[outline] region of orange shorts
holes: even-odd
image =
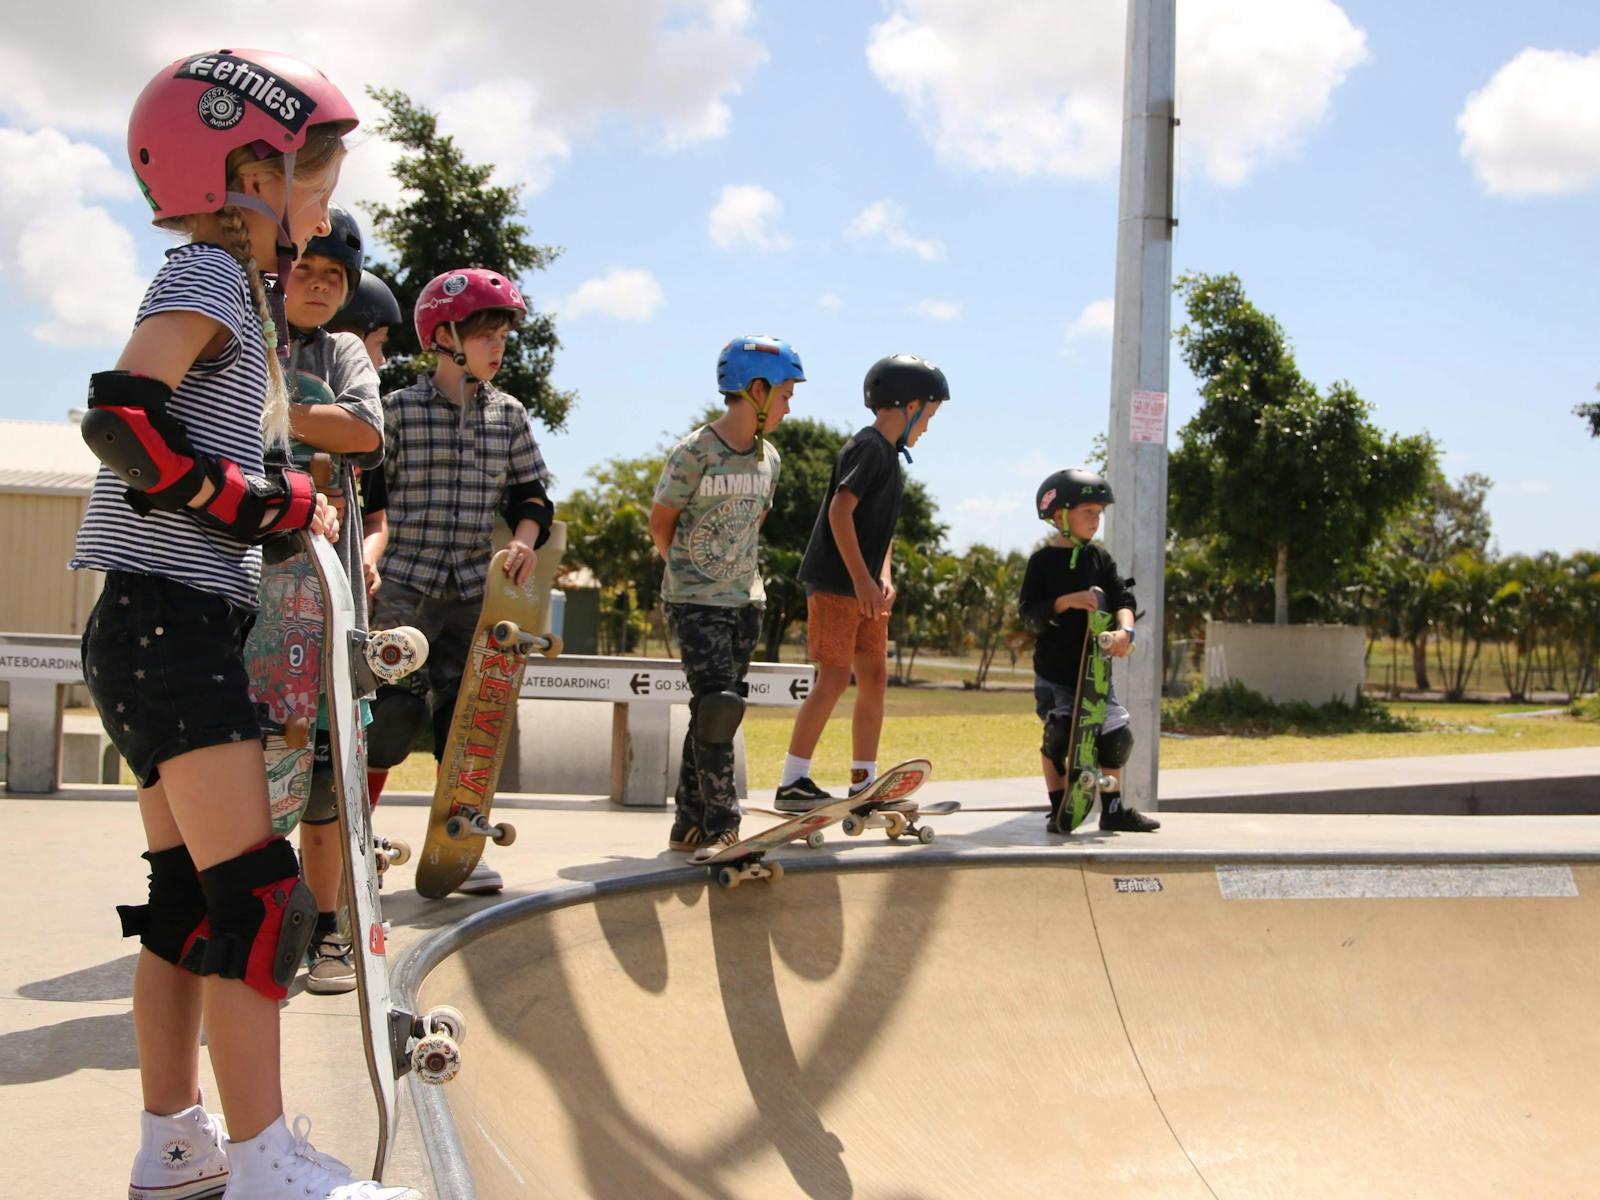
[[[812,661],[823,666],[846,667],[852,665],[854,656],[866,654],[887,657],[888,614],[874,620],[862,617],[855,597],[815,591],[807,597],[808,623],[807,633],[808,655]]]

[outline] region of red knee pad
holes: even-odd
[[[381,795],[389,774],[388,770],[378,770],[368,769],[367,774],[367,780],[369,792],[369,807],[374,808],[378,805]]]
[[[207,918],[186,951],[186,962],[194,960],[196,973],[240,980],[272,1000],[283,999],[314,933],[318,910],[314,896],[300,876],[295,853],[285,838],[275,836],[235,857],[200,872],[199,879],[207,900]]]
[[[142,945],[163,960],[178,966],[184,965],[185,954],[207,915],[207,902],[192,859],[186,847],[180,845],[164,850],[147,852],[140,856],[150,864],[147,904],[117,906],[123,937],[138,937]]]

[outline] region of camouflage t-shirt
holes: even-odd
[[[703,426],[679,442],[669,454],[654,495],[654,503],[681,510],[665,567],[663,597],[668,602],[730,607],[765,602],[765,589],[756,563],[760,520],[772,504],[780,466],[778,451],[768,442],[763,461],[758,462],[754,449],[741,453],[732,449],[708,426]]]

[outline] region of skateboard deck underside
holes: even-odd
[[[1088,613],[1073,712],[1073,722],[1066,755],[1067,773],[1065,805],[1069,831],[1076,829],[1086,820],[1099,795],[1099,770],[1096,751],[1098,734],[1105,721],[1111,678],[1110,658],[1098,647],[1098,636],[1114,625],[1114,615],[1102,609]]]
[[[298,822],[309,799],[313,762],[316,717],[323,669],[323,592],[310,557],[298,552],[282,562],[265,566],[262,571],[259,614],[246,643],[245,655],[253,699],[265,709],[264,753],[274,831],[285,836]],[[301,722],[307,734],[304,747],[288,746],[282,731]]]
[[[546,544],[539,549],[536,570],[518,587],[504,573],[505,550],[497,553],[489,565],[483,607],[471,642],[430,813],[428,831],[416,871],[416,888],[424,896],[441,899],[467,878],[483,853],[483,836],[449,837],[445,827],[453,817],[489,816],[514,724],[517,700],[526,663],[525,655],[494,645],[489,634],[499,621],[512,621],[526,633],[542,634],[547,631],[549,590],[565,548],[565,525],[557,521]]]

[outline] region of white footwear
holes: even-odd
[[[492,894],[501,891],[504,886],[502,875],[480,857],[469,876],[455,889],[458,893],[471,895]]]
[[[198,1200],[222,1196],[228,1180],[228,1160],[222,1145],[223,1135],[219,1122],[203,1108],[203,1098],[192,1107],[170,1115],[141,1113],[141,1144],[130,1175],[129,1200]]]
[[[348,1167],[333,1157],[318,1152],[309,1144],[310,1119],[298,1115],[291,1133],[282,1115],[256,1138],[241,1142],[230,1140],[225,1141],[230,1171],[224,1200],[415,1200],[419,1193],[408,1187],[385,1187],[371,1180],[355,1181]]]

